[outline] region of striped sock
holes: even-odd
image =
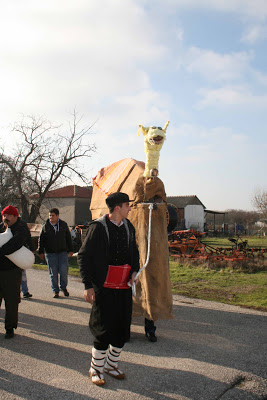
[[[125,375],[122,371],[118,369],[118,363],[120,355],[122,348],[118,348],[111,345],[110,345],[105,365],[104,372],[106,372],[110,375],[118,379],[124,379]]]
[[[100,379],[104,379],[103,371],[106,358],[106,350],[98,350],[93,347],[92,350],[92,354],[91,365],[90,370],[89,370],[91,374],[97,372],[99,373],[100,378],[96,375],[97,376],[92,376],[92,380],[94,383],[98,380]]]
[[[122,351],[122,348],[118,348],[111,345],[110,345],[107,357],[106,364],[108,364],[108,366],[118,368],[118,363],[121,351]]]

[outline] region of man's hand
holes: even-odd
[[[91,304],[92,304],[95,299],[95,295],[94,290],[93,288],[89,288],[91,289],[84,290],[84,299]]]
[[[72,257],[73,256],[73,252],[69,252],[68,255],[68,257]]]
[[[39,258],[42,260],[44,260],[45,257],[44,254],[39,254]]]
[[[137,272],[133,272],[131,278],[129,282],[132,286],[133,285],[134,281],[136,285],[137,284],[139,280],[138,281],[138,277],[136,281],[135,281],[135,277],[137,274]]]

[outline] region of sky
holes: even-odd
[[[84,166],[89,178],[94,177],[101,168],[128,157],[145,161],[143,137],[137,135],[138,126],[163,126],[170,120],[159,161],[159,177],[163,180],[167,196],[196,195],[207,209],[222,211],[229,209],[253,210],[253,195],[260,190],[267,190],[266,162],[267,146],[267,22],[267,0],[261,0],[23,0],[1,1],[0,26],[0,144],[16,142],[9,128],[24,115],[40,115],[55,123],[68,121],[75,107],[85,126],[93,125],[89,141],[96,144],[97,150]]]

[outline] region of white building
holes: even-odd
[[[204,229],[204,225],[205,219],[204,213],[205,207],[201,201],[200,201],[196,195],[189,196],[167,196],[167,204],[175,206],[178,217],[177,226],[178,229],[194,229],[203,233]]]

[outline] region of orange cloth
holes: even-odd
[[[126,178],[130,171],[136,163],[135,159],[128,158],[121,160],[112,164],[107,167],[101,169],[93,180],[93,186],[97,186],[101,190],[108,195],[118,191],[121,181]]]

